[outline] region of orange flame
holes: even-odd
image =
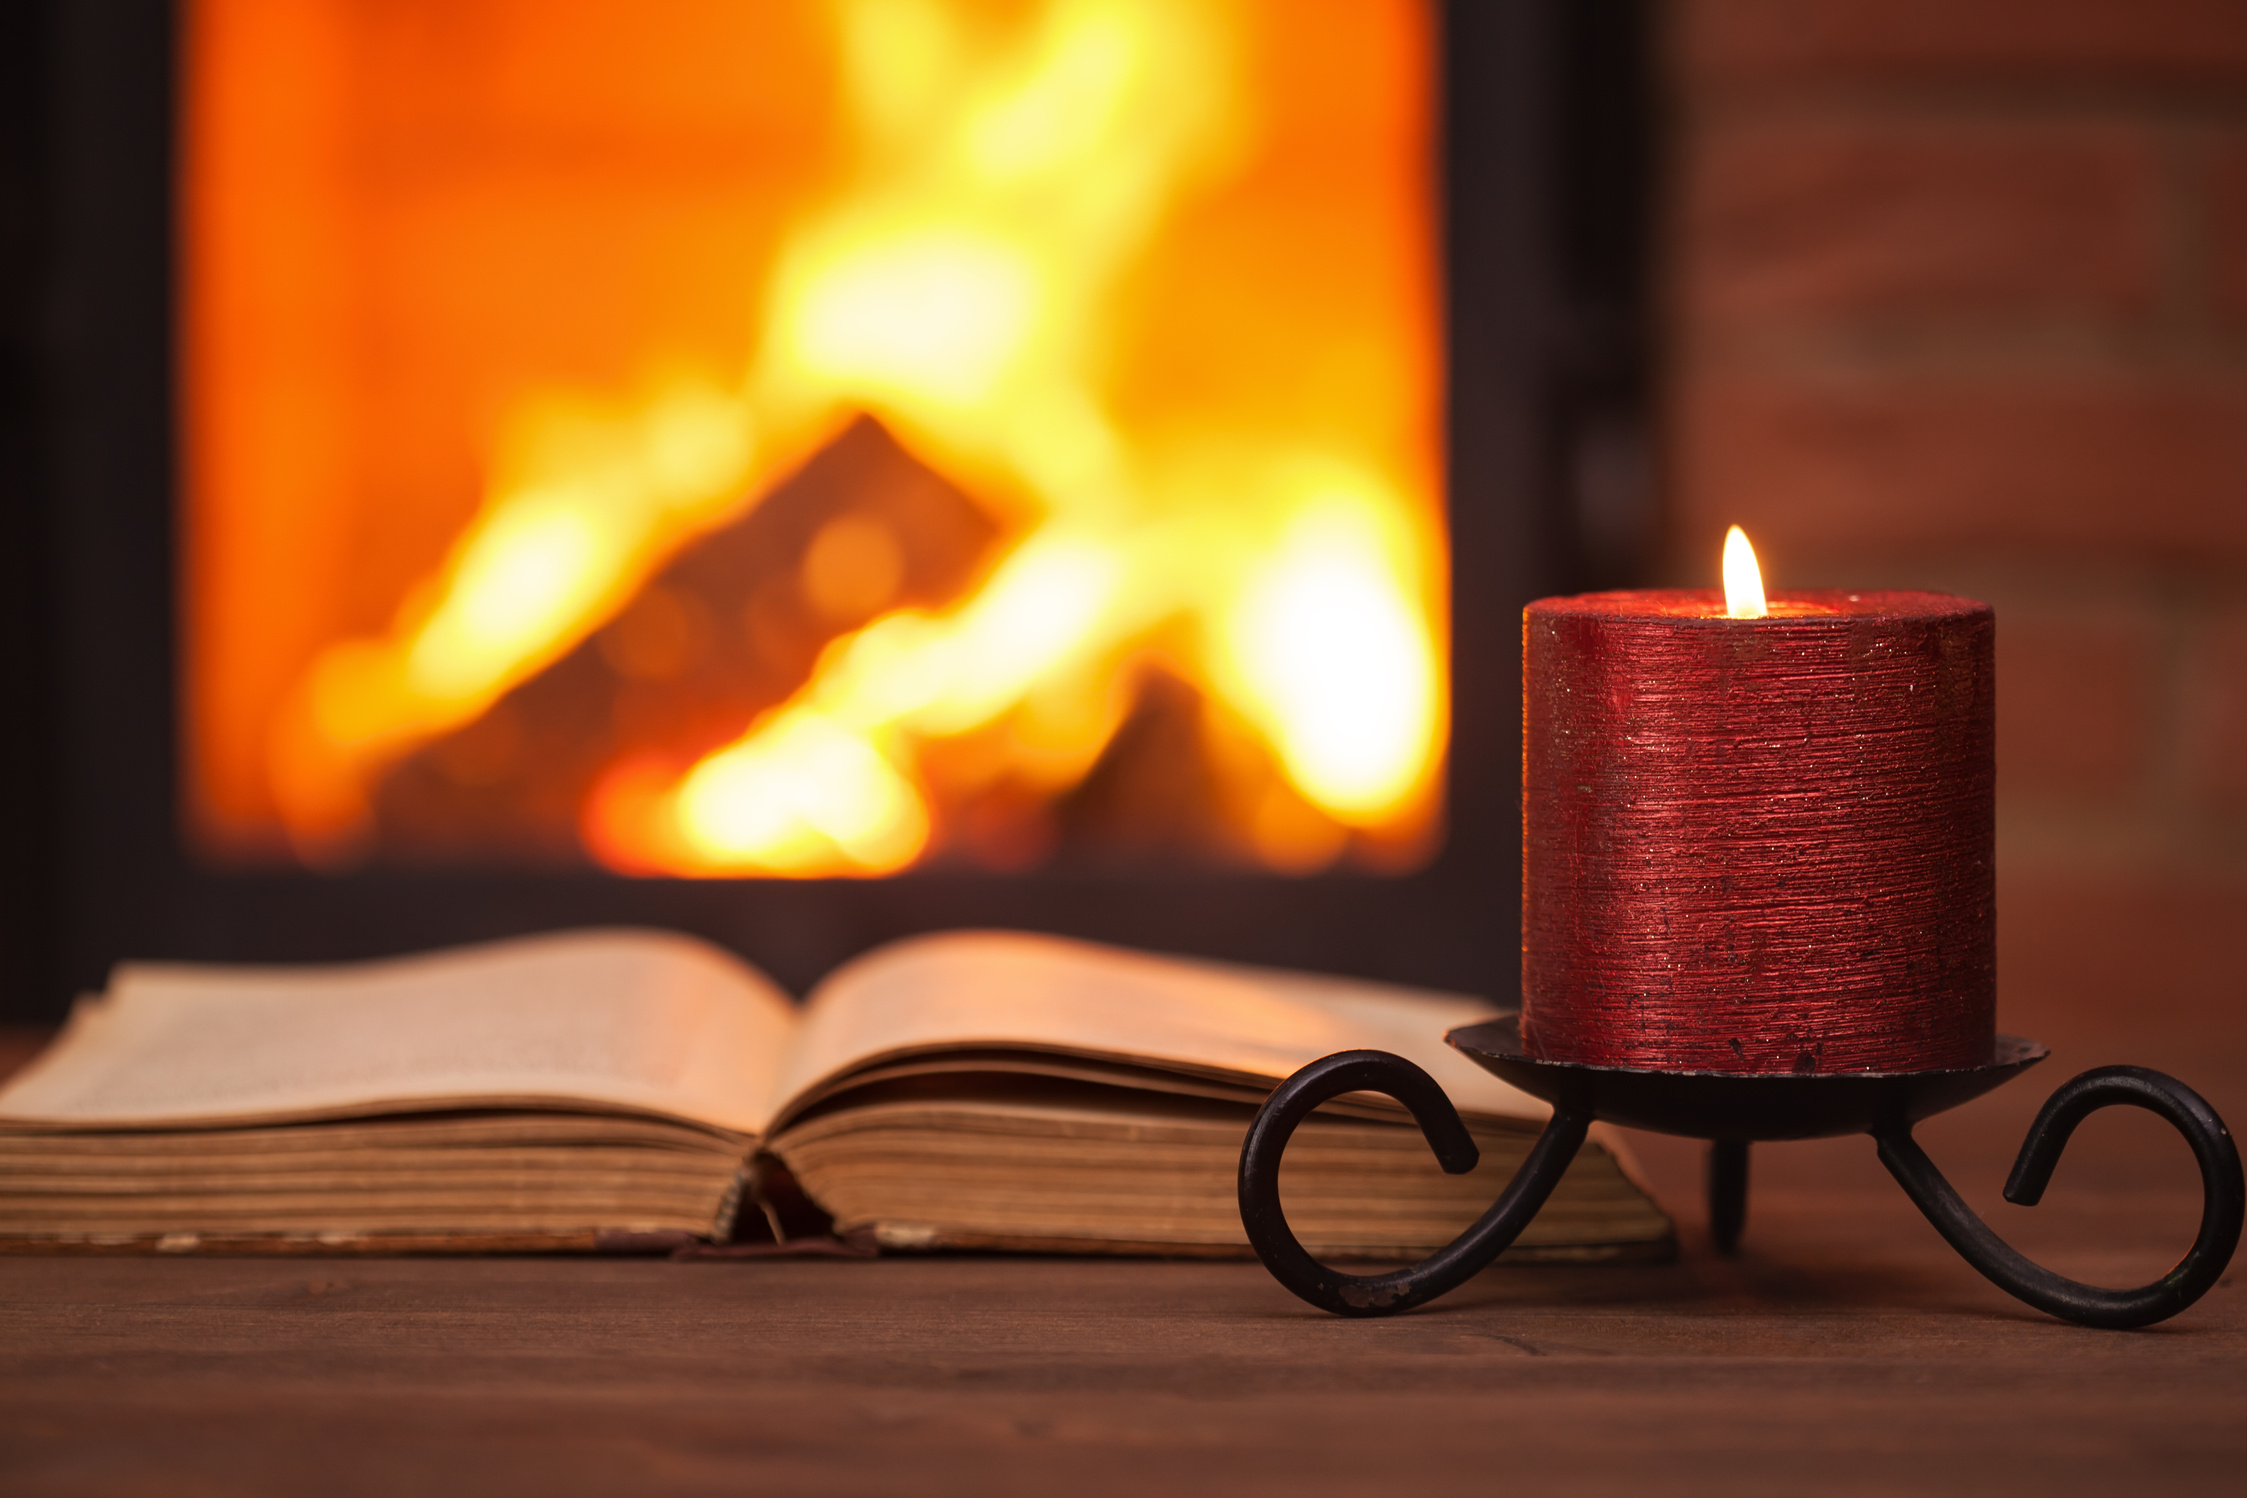
[[[1274,867],[1317,867],[1351,830],[1407,836],[1430,817],[1446,731],[1441,540],[1433,475],[1433,321],[1421,211],[1386,205],[1392,227],[1362,230],[1326,207],[1317,178],[1258,189],[1284,233],[1311,225],[1387,278],[1361,305],[1302,306],[1286,264],[1219,265],[1219,296],[1194,296],[1193,269],[1224,237],[1191,216],[1253,169],[1279,103],[1262,92],[1252,43],[1288,17],[1202,0],[1047,0],[1003,33],[972,7],[929,0],[831,0],[840,61],[837,127],[855,153],[845,180],[783,229],[758,298],[758,341],[738,382],[676,378],[630,404],[526,397],[509,416],[482,505],[386,632],[335,641],[319,652],[278,718],[268,758],[275,799],[302,848],[351,835],[374,778],[412,747],[466,723],[610,618],[680,544],[738,515],[861,410],[876,413],[934,468],[1016,510],[1021,538],[974,594],[944,611],[893,610],[834,642],[797,693],[693,766],[615,765],[582,811],[584,845],[613,868],[693,874],[881,875],[923,858],[943,832],[927,747],[973,734],[991,735],[1006,774],[1055,791],[1081,780],[1121,723],[1134,671],[1155,651],[1203,686],[1217,731],[1263,742],[1300,815],[1242,807],[1249,838]],[[1134,373],[1119,348],[1187,348],[1191,332],[1235,375],[1213,386]],[[1125,322],[1157,275],[1188,278],[1169,325]]]

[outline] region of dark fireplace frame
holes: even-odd
[[[341,959],[585,923],[645,923],[692,931],[734,948],[798,988],[859,949],[910,932],[964,925],[1008,925],[1245,961],[1274,962],[1510,996],[1518,967],[1518,609],[1538,594],[1631,582],[1653,547],[1647,276],[1653,114],[1648,0],[1453,0],[1440,8],[1447,308],[1454,714],[1443,850],[1413,875],[919,874],[869,881],[639,880],[594,873],[216,872],[191,862],[179,837],[174,666],[172,221],[176,14],[167,0],[19,0],[0,21],[0,608],[9,726],[0,737],[0,1020],[49,1021],[121,957],[263,960]]]

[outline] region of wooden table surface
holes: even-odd
[[[1516,1483],[1535,1493],[2247,1492],[2247,1297],[2237,1269],[2197,1307],[2158,1329],[2122,1334],[2069,1327],[2015,1304],[1958,1261],[1892,1185],[1862,1138],[1758,1149],[1747,1239],[1737,1260],[1715,1258],[1700,1227],[1698,1144],[1641,1138],[1644,1167],[1683,1230],[1677,1263],[1623,1268],[1500,1268],[1433,1306],[1390,1320],[1342,1322],[1295,1302],[1254,1264],[963,1258],[838,1261],[0,1259],[0,1490],[10,1494],[260,1493],[1166,1493],[1490,1492]],[[1995,1194],[2028,1118],[2052,1085],[2090,1064],[2129,1059],[2177,1070],[2235,1120],[2247,1112],[2247,1063],[2236,1022],[2153,1033],[2118,1055],[2109,1026],[2057,1019],[2078,1043],[2008,1090],[1921,1128],[1921,1138],[1977,1207],[2025,1250],[2081,1278],[2136,1284],[2172,1263],[2197,1221],[2197,1180],[2182,1144],[2148,1116],[2108,1111],[2087,1124],[2043,1207],[2010,1208]]]

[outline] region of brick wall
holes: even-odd
[[[1746,525],[1775,584],[1925,585],[1987,598],[1999,611],[2001,980],[2009,1017],[2043,1002],[2019,987],[2097,972],[2095,1004],[2139,961],[2156,1001],[2194,1005],[2228,971],[2230,1013],[2247,1015],[2247,0],[1671,0],[1666,41],[1671,101],[1668,423],[1673,504],[1668,569],[1677,580],[1712,581],[1723,526]]]

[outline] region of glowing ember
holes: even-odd
[[[332,639],[312,659],[275,718],[266,765],[277,813],[307,857],[363,841],[372,786],[406,753],[468,723],[610,621],[682,545],[740,517],[862,412],[875,413],[922,462],[1005,511],[1015,540],[969,594],[943,609],[890,606],[905,566],[892,533],[861,518],[830,522],[805,551],[797,585],[814,614],[847,623],[792,694],[691,763],[620,756],[582,804],[579,834],[594,858],[627,872],[809,876],[890,873],[941,851],[959,798],[1000,782],[1052,797],[1080,783],[1110,746],[1150,668],[1198,687],[1206,745],[1241,845],[1271,867],[1301,872],[1332,861],[1355,835],[1375,861],[1426,846],[1446,731],[1441,532],[1435,483],[1434,323],[1419,138],[1427,95],[1419,8],[1384,7],[1388,52],[1284,8],[1190,0],[1048,0],[1002,26],[983,7],[926,0],[834,0],[836,136],[849,143],[848,165],[787,209],[754,299],[757,332],[739,382],[673,378],[633,401],[524,394],[501,422],[483,503],[384,631]],[[1371,68],[1376,96],[1355,119],[1331,81]],[[1370,139],[1391,155],[1351,164]],[[1284,33],[1292,75],[1270,52]]]

